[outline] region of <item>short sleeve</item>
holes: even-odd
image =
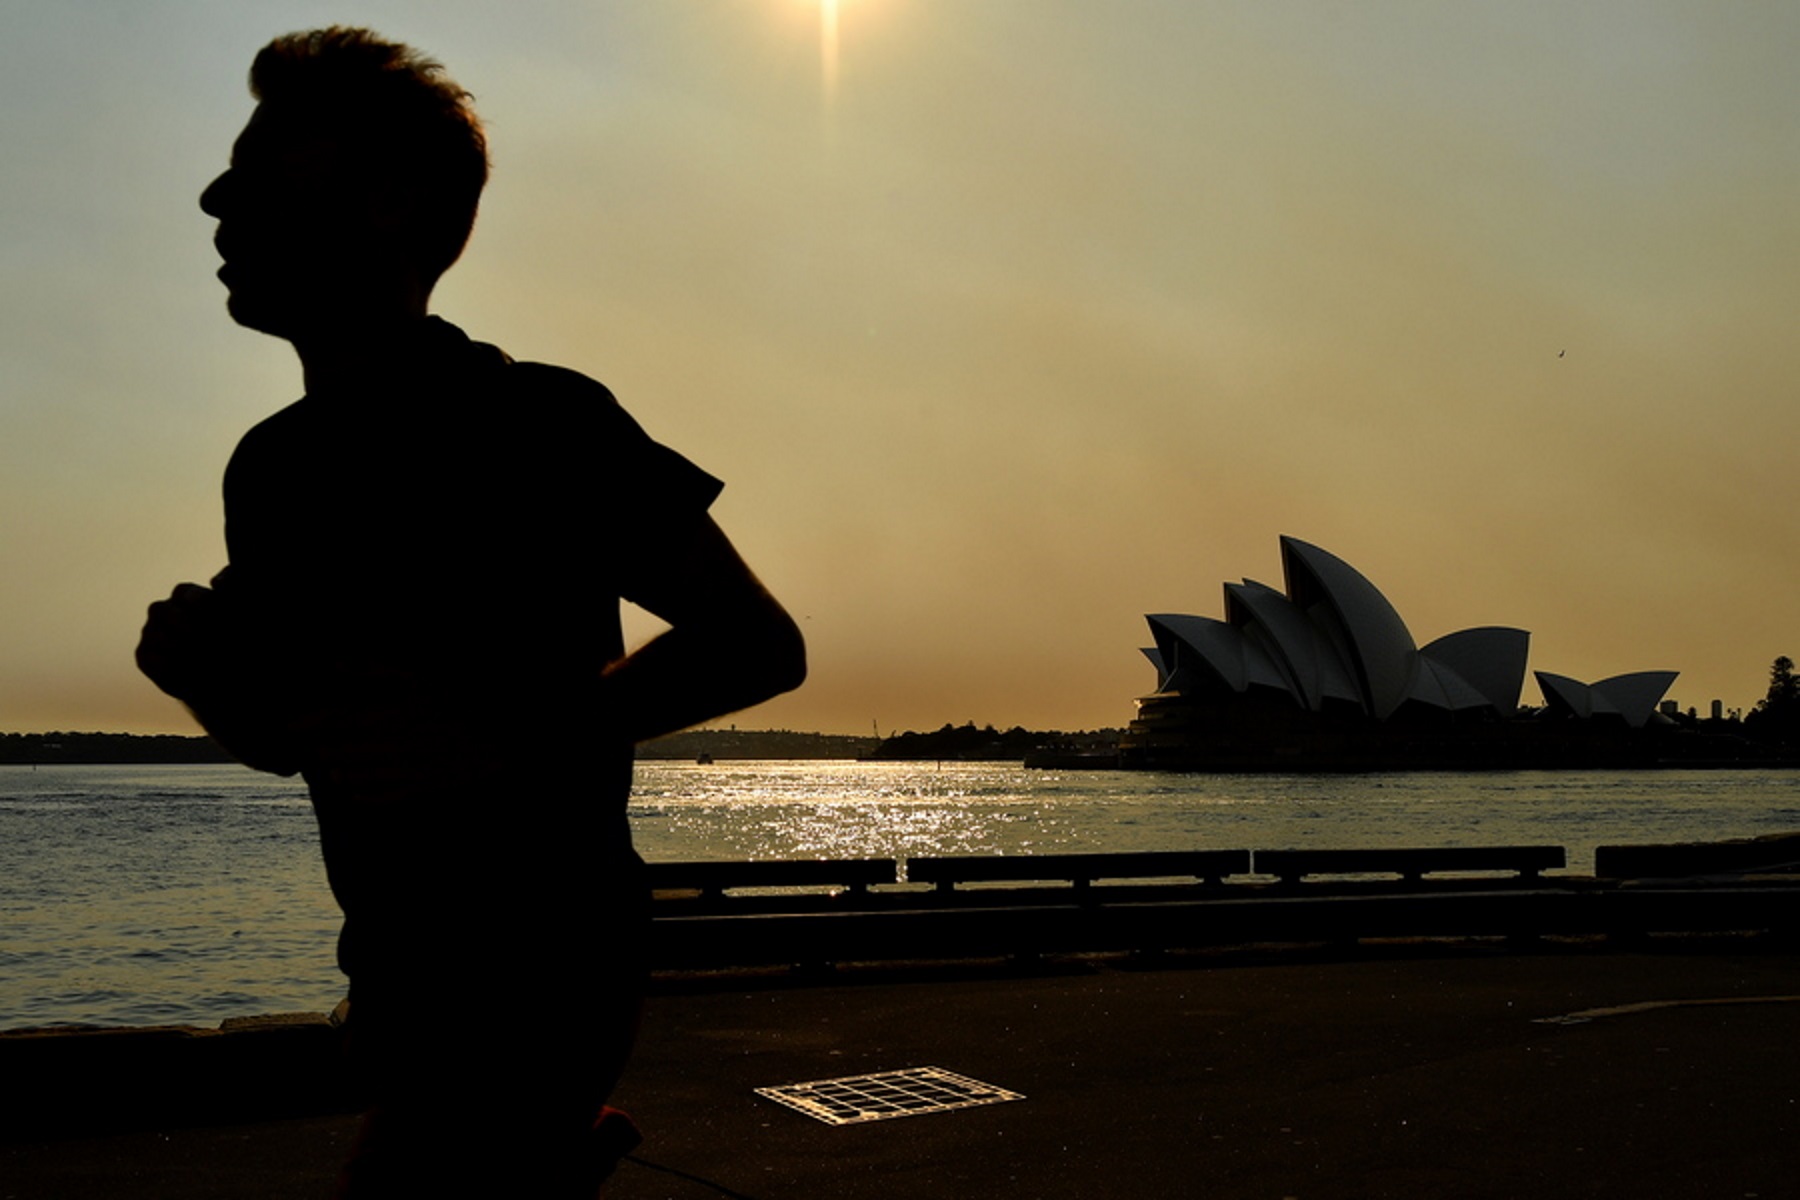
[[[585,430],[578,444],[562,447],[585,461],[580,473],[605,509],[624,517],[627,523],[641,526],[706,511],[724,488],[723,482],[671,448],[651,438],[605,386],[577,372],[537,363],[514,363],[511,368],[515,382],[539,397],[556,396],[575,403],[580,415],[575,424]]]
[[[615,403],[615,412],[630,426],[633,436],[622,438],[621,443],[632,448],[621,464],[626,490],[637,498],[631,507],[651,515],[661,514],[678,515],[706,511],[722,491],[723,482],[669,447],[652,439]]]

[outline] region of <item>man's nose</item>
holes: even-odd
[[[225,208],[229,200],[231,185],[231,172],[227,170],[212,181],[203,191],[199,200],[200,207],[206,214],[215,218],[222,218],[225,214]]]

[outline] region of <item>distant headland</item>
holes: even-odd
[[[807,760],[960,761],[1019,761],[1039,752],[1113,752],[1122,730],[1108,729],[1075,733],[978,727],[971,722],[959,727],[948,724],[933,732],[898,732],[884,738],[777,729],[700,728],[671,734],[640,745],[636,757],[646,761]],[[208,764],[234,761],[215,743],[205,736],[159,735],[89,732],[52,732],[48,733],[0,733],[0,765]]]
[[[33,765],[184,764],[229,763],[235,760],[207,736],[151,735],[93,732],[53,732],[45,733],[0,733],[0,765]]]

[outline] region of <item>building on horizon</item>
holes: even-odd
[[[1602,765],[1634,765],[1665,756],[1668,742],[1657,735],[1671,723],[1656,709],[1678,673],[1664,670],[1632,672],[1589,684],[1558,674],[1535,672],[1546,703],[1541,709],[1520,709],[1530,635],[1520,628],[1488,626],[1460,630],[1419,647],[1396,609],[1369,580],[1343,560],[1298,538],[1280,538],[1286,592],[1252,580],[1224,584],[1224,619],[1182,614],[1147,615],[1154,645],[1143,651],[1157,670],[1156,691],[1137,700],[1137,715],[1119,746],[1122,763],[1150,768],[1314,770]]]

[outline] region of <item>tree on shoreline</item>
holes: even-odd
[[[1746,732],[1760,740],[1779,743],[1800,740],[1800,676],[1796,676],[1794,659],[1782,654],[1773,660],[1770,670],[1770,682],[1766,696],[1757,702],[1745,721]]]
[[[1784,655],[1776,657],[1771,665],[1769,689],[1764,699],[1757,703],[1757,710],[1766,710],[1786,708],[1800,703],[1800,676],[1795,675],[1795,662],[1789,657]]]

